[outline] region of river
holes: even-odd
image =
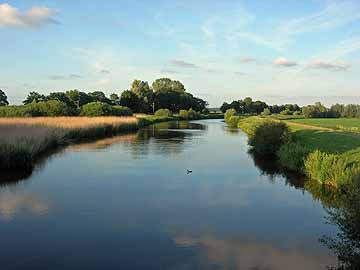
[[[238,130],[232,130],[219,120],[202,120],[193,122],[163,123],[145,128],[136,133],[70,146],[42,160],[31,175],[18,177],[6,175],[0,176],[7,179],[0,187],[0,269],[202,269],[301,270],[323,269],[336,262],[335,255],[318,241],[324,235],[333,235],[337,229],[325,222],[326,213],[320,201],[315,199],[303,186],[303,179],[283,173],[277,169],[272,160],[264,160],[249,154],[246,135]]]

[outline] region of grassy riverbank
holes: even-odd
[[[312,179],[323,184],[337,187],[351,182],[355,175],[360,174],[360,135],[356,132],[349,132],[360,125],[360,119],[288,119],[284,120],[263,118],[259,117],[247,117],[239,120],[238,127],[244,130],[251,139],[258,127],[269,121],[280,122],[286,123],[289,128],[289,133],[286,139],[278,151],[274,154],[278,155],[281,165],[289,169],[307,174]],[[332,128],[342,124],[347,125],[347,129]]]
[[[73,143],[100,138],[109,137],[116,134],[135,131],[142,127],[160,122],[182,120],[178,116],[162,117],[147,115],[139,115],[136,117],[51,117],[17,118],[0,118],[0,169],[23,169],[31,170],[35,162],[45,153],[55,148]],[[201,115],[200,119],[205,119],[212,118],[212,116]]]

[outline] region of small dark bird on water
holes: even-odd
[[[191,174],[192,172],[192,170],[187,170],[187,174]]]

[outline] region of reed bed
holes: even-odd
[[[87,117],[40,117],[38,118],[0,118],[0,169],[13,169],[17,168],[26,169],[31,169],[35,160],[47,151],[56,147],[78,141],[83,140],[109,136],[122,132],[135,130],[139,128],[139,120],[135,117],[95,117],[91,118]]]

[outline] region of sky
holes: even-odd
[[[245,0],[137,0],[109,0],[105,1],[85,0],[17,0],[4,2],[0,1],[0,88],[6,92],[11,103],[19,104],[31,90],[43,93],[78,89],[86,92],[100,90],[106,93],[119,93],[128,88],[134,79],[141,79],[152,83],[156,78],[167,77],[182,81],[188,91],[208,101],[211,107],[221,106],[222,102],[242,99],[247,96],[263,100],[271,104],[296,103],[303,105],[319,101],[329,105],[335,103],[360,103],[360,0],[265,0],[261,1]]]

